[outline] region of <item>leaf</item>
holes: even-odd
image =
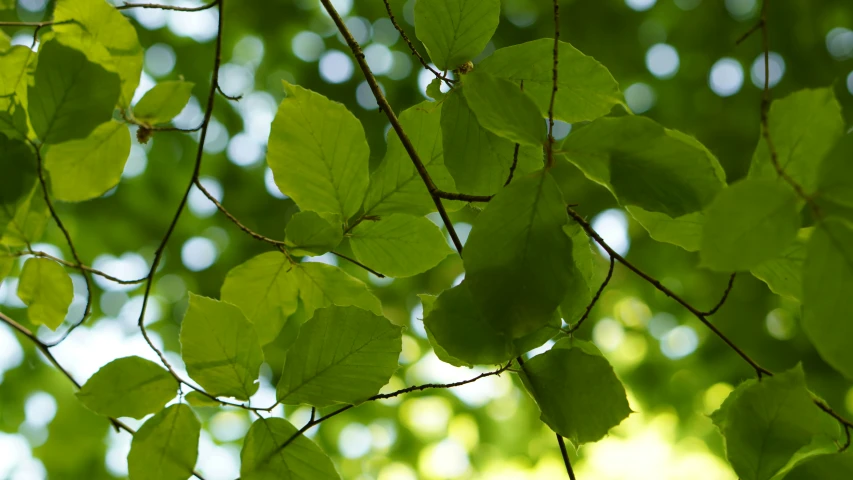
[[[55,331],[63,322],[73,298],[73,287],[71,279],[60,264],[45,258],[29,258],[24,264],[19,280],[17,291],[18,297],[29,307],[28,314],[29,319],[33,324],[44,325]]]
[[[781,296],[801,302],[802,298],[802,274],[804,261],[806,257],[807,244],[814,228],[799,229],[796,239],[778,256],[764,262],[750,270],[753,275],[767,284],[771,291]]]
[[[272,125],[267,160],[274,174],[276,184],[283,193],[293,198],[302,210],[336,214],[343,220],[353,215],[360,207],[368,187],[368,172],[369,150],[361,123],[342,105],[312,91],[284,82],[284,87],[287,97],[282,101]]]
[[[285,242],[292,254],[302,256],[313,256],[322,255],[336,248],[343,239],[343,233],[340,223],[334,225],[314,212],[299,212],[293,215],[287,225]]]
[[[51,173],[51,190],[57,199],[69,202],[79,202],[99,197],[118,184],[130,153],[131,143],[130,134],[127,126],[119,122],[112,120],[99,126],[87,137],[53,145],[48,148],[44,158],[46,169]]]
[[[29,102],[28,112],[36,135],[43,143],[52,144],[83,138],[89,135],[97,126],[110,120],[115,105],[119,96],[120,83],[117,75],[88,60],[84,54],[55,40],[49,40],[40,47],[39,60],[35,73],[35,84],[29,88],[28,96]]]
[[[426,325],[425,318],[429,317],[434,308],[434,304],[436,303],[438,296],[427,294],[417,294],[421,300],[423,308],[422,318],[418,319],[424,323],[424,330],[427,336],[427,339],[437,358],[446,363],[459,367],[473,367],[473,364],[462,360],[452,356],[439,344],[430,330]]]
[[[298,302],[298,280],[293,271],[294,267],[283,254],[276,252],[269,252],[257,256],[229,271],[221,289],[221,300],[239,307],[254,326],[261,345],[266,345],[276,338],[290,316],[296,311]]]
[[[11,140],[0,133],[0,152],[4,152],[0,157],[0,202],[1,208],[13,208],[16,203],[31,192],[37,178],[37,171],[36,158],[31,148],[21,140]],[[0,213],[1,219],[4,213]]]
[[[584,230],[576,222],[572,221],[562,229],[572,240],[572,255],[574,266],[571,271],[571,279],[567,288],[567,292],[560,305],[560,312],[563,319],[570,324],[578,321],[586,310],[599,286],[595,282],[595,255],[592,250],[589,238]],[[557,322],[556,328],[560,328],[561,323]]]
[[[53,26],[53,30],[58,33],[60,38],[87,36],[86,42],[93,42],[105,49],[108,55],[96,54],[90,49],[87,53],[91,61],[99,63],[106,69],[119,75],[121,82],[120,107],[125,108],[129,105],[140,80],[143,64],[144,51],[140,43],[135,29],[129,20],[111,5],[102,0],[57,0],[54,10],[54,21],[58,23]]]
[[[392,213],[405,213],[413,215],[424,215],[436,211],[436,207],[425,185],[396,133],[392,130],[387,133],[388,146],[384,159],[370,177],[370,184],[364,203],[364,215],[384,215]],[[402,112],[399,118],[400,123],[433,181],[442,190],[451,192],[456,190],[453,179],[444,165],[441,128],[442,106],[427,101],[416,105]],[[444,202],[448,210],[452,210],[453,202]]]
[[[542,145],[546,138],[546,127],[538,108],[531,98],[514,83],[478,70],[462,76],[462,91],[471,109],[475,114],[480,125],[497,135],[523,145],[538,146]]]
[[[405,215],[393,214],[376,221],[362,222],[350,232],[350,244],[358,260],[386,275],[393,277],[406,277],[422,273],[435,267],[452,252],[439,228],[427,218]]]
[[[554,105],[554,118],[570,123],[594,120],[608,114],[615,105],[624,105],[624,101],[617,82],[607,68],[591,57],[585,55],[566,42],[559,42],[558,87]],[[524,91],[534,100],[543,118],[548,116],[553,84],[553,40],[544,38],[520,44],[498,49],[477,66],[478,70],[510,81],[518,85],[523,81]]]
[[[49,210],[44,198],[40,184],[35,184],[27,195],[22,198],[15,205],[0,204],[0,226],[2,226],[0,244],[15,247],[23,247],[33,243],[40,239],[50,217]]]
[[[850,160],[853,156],[853,132],[847,132],[835,146],[821,164],[817,185],[816,198],[822,204],[836,205],[844,208],[853,209],[853,164]]]
[[[287,353],[284,369],[277,387],[277,401],[286,404],[309,404],[317,408],[338,403],[357,404],[376,394],[388,382],[398,366],[398,358],[402,348],[402,328],[393,324],[385,318],[355,307],[341,307],[334,306],[317,310],[312,318],[302,326],[296,342]]]
[[[0,248],[0,284],[10,274],[15,262],[15,258],[5,249]]]
[[[789,473],[784,480],[847,480],[853,477],[853,455],[848,451],[840,453],[818,456],[800,464]]]
[[[776,151],[779,164],[790,177],[808,192],[812,192],[815,187],[820,164],[832,147],[844,132],[844,121],[841,114],[841,108],[831,88],[801,90],[772,103],[769,112],[769,130]],[[763,138],[759,138],[758,146],[753,156],[748,178],[772,180],[781,183],[786,183],[778,174],[772,163],[767,144]]]
[[[498,26],[500,15],[500,0],[419,0],[415,5],[415,19],[416,35],[424,44],[433,62],[439,70],[452,70],[471,60],[485,48]]]
[[[441,118],[441,125],[445,166],[452,175],[458,190],[475,195],[493,195],[504,187],[514,160],[515,144],[506,138],[500,137],[482,127],[459,89],[455,89],[448,94],[443,103]],[[515,174],[529,173],[541,168],[543,164],[542,148],[526,146],[520,146]]]
[[[853,225],[843,220],[831,218],[823,221],[815,228],[807,247],[803,276],[803,328],[822,358],[834,368],[849,378],[853,379],[853,351],[849,347],[849,339],[853,333],[853,324],[849,320],[849,312],[853,310],[853,298],[850,293],[853,289]]]
[[[648,211],[636,206],[629,206],[625,209],[647,230],[651,238],[657,241],[672,244],[691,252],[699,251],[701,247],[702,234],[705,222],[704,212],[694,212],[673,218],[664,213]]]
[[[169,122],[182,111],[190,99],[194,83],[183,81],[165,81],[157,84],[142,97],[133,109],[133,114],[136,119],[149,125]]]
[[[834,420],[823,412],[814,404],[806,386],[802,367],[798,365],[792,370],[756,381],[750,380],[738,387],[711,417],[725,438],[727,456],[736,473],[742,480],[769,480],[784,468],[790,468],[789,462],[794,455],[801,456],[818,444],[812,445],[816,438],[832,439],[836,437],[838,430]]]
[[[315,310],[333,305],[340,306],[353,306],[368,310],[378,315],[382,315],[382,308],[379,301],[363,282],[351,276],[339,268],[321,263],[302,263],[294,266],[294,270],[299,286],[299,295],[305,309],[306,317],[311,319]]]
[[[726,272],[747,270],[781,254],[794,239],[800,226],[796,194],[788,185],[766,180],[745,179],[722,191],[705,212],[706,221],[704,226],[700,254],[701,264],[715,271]]]
[[[214,400],[205,395],[200,392],[193,390],[185,395],[184,398],[188,404],[197,407],[219,407],[223,405],[219,402]]]
[[[699,142],[679,132],[666,129],[646,117],[626,116],[613,118],[601,118],[584,127],[572,132],[562,144],[563,157],[574,164],[590,179],[608,188],[623,206],[636,206],[652,212],[660,212],[675,218],[703,209],[724,186],[718,162]]]
[[[15,46],[5,51],[0,51],[0,134],[16,139],[26,139],[29,129],[27,122],[26,108],[27,102],[27,79],[30,75],[34,65],[36,54],[26,46]]]
[[[540,408],[542,421],[558,434],[568,439],[577,446],[583,443],[594,442],[605,436],[611,428],[622,422],[632,411],[629,407],[624,387],[615,374],[612,367],[593,344],[578,340],[564,339],[549,350],[526,361],[523,367],[521,376],[525,386]]]
[[[186,480],[191,476],[198,456],[198,445],[201,425],[189,406],[182,404],[175,404],[155,415],[145,422],[133,436],[130,452],[127,456],[129,480]]]
[[[258,389],[257,381],[260,367],[263,362],[263,354],[256,332],[241,310],[233,305],[190,293],[188,309],[184,317],[180,332],[181,353],[189,375],[211,395],[232,397],[240,400],[248,400]]]
[[[520,179],[498,193],[474,221],[467,243],[464,259],[467,283],[475,303],[495,331],[517,338],[537,330],[548,322],[567,292],[573,270],[572,241],[562,230],[568,219],[561,193],[556,183],[548,172],[542,171]]]
[[[140,419],[146,415],[160,411],[168,402],[176,396],[179,387],[178,383],[167,370],[151,361],[135,356],[118,358],[104,366],[90,378],[76,394],[78,398],[84,405],[95,413],[114,418],[126,416]]]
[[[341,478],[329,457],[314,443],[304,435],[298,435],[285,449],[280,449],[298,430],[285,419],[273,417],[274,418],[261,418],[254,422],[246,435],[240,457],[241,463],[240,476],[241,480],[337,480]]]

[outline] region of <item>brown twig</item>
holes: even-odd
[[[520,144],[516,143],[514,146],[513,160],[509,170],[509,174],[503,186],[508,186],[511,182],[513,178],[517,165],[519,156],[520,148]],[[524,82],[523,78],[520,82],[520,88],[523,93],[524,90]]]
[[[243,98],[243,95],[241,94],[235,96],[229,95],[224,92],[221,87],[221,85],[217,85],[217,89],[220,94],[225,98],[230,101],[238,102],[239,101]]]
[[[554,121],[554,107],[558,88],[559,43],[560,32],[559,17],[559,0],[553,0],[554,18],[554,24],[555,32],[554,36],[553,55],[552,90],[549,104],[548,119],[549,123],[548,132],[546,168],[551,168],[554,163],[554,156],[553,149],[555,142],[553,135]]]
[[[345,255],[338,252],[332,251],[331,253],[338,257],[348,261],[380,278],[385,278],[385,275],[367,266],[357,260]]]
[[[576,480],[576,478],[572,468],[566,447],[565,442],[563,438],[560,434],[556,433],[556,435],[565,467],[569,476],[570,480]]]
[[[423,67],[431,72],[438,78],[444,81],[450,85],[452,85],[453,81],[445,76],[440,72],[429,65],[423,57],[417,50],[403,29],[398,23],[393,13],[392,9],[388,0],[383,0],[388,16],[396,30],[397,30],[407,45],[414,56],[416,56]]]
[[[723,306],[727,299],[733,287],[734,281],[736,277],[736,272],[731,274],[726,288],[723,295],[716,305],[710,310],[706,312],[703,312],[703,315],[708,316],[712,316]]]
[[[101,277],[118,284],[125,285],[130,285],[142,283],[147,279],[143,278],[134,280],[125,280],[117,278],[102,271],[98,270],[86,265],[78,265],[72,262],[69,262],[41,251],[35,251],[28,249],[9,254],[8,256],[17,257],[32,256],[50,259],[67,267],[86,271],[90,273]]]
[[[126,2],[122,5],[115,8],[118,10],[125,10],[137,8],[150,9],[157,9],[184,12],[196,12],[209,9],[219,4],[222,0],[214,0],[209,3],[196,7],[184,7],[169,5],[149,3],[130,3]]]
[[[615,258],[610,255],[610,263],[607,275],[591,301],[586,308],[585,312],[576,324],[568,330],[567,334],[572,334],[580,328],[584,322],[589,316],[590,312],[597,302],[608,284],[611,280],[615,265]]]

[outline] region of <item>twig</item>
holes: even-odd
[[[101,277],[118,284],[126,285],[130,285],[142,283],[146,281],[146,278],[142,278],[134,280],[123,280],[86,265],[80,265],[64,260],[41,251],[28,250],[17,251],[7,255],[14,257],[32,256],[50,259],[67,267],[82,270]]]
[[[553,136],[554,120],[554,109],[555,101],[558,90],[558,75],[559,53],[559,39],[560,35],[559,16],[559,0],[553,0],[554,16],[554,24],[555,32],[554,36],[553,57],[552,89],[549,106],[548,121],[549,119],[547,150],[546,168],[552,167],[554,163],[554,157],[553,148],[555,141]]]
[[[557,433],[556,436],[560,447],[561,453],[567,472],[569,476],[570,480],[576,480],[576,478],[572,468],[566,447],[563,437]]]
[[[587,221],[570,207],[566,209],[570,216],[585,229],[588,235],[592,238],[612,257],[652,285],[658,290],[673,299],[684,307],[711,330],[719,337],[754,369],[760,379],[764,375],[772,376],[773,373],[761,366],[748,355],[712,323],[707,319],[705,314],[694,307],[671,290],[666,287],[657,280],[644,272],[613,250],[591,226]]]
[[[196,176],[193,180],[195,185],[217,208],[224,215],[239,228],[246,233],[257,240],[276,246],[284,246],[285,242],[270,238],[255,232],[245,225],[225,208],[203,185],[199,179]]]
[[[491,195],[475,195],[460,193],[447,192],[437,189],[432,193],[437,197],[443,199],[464,201],[472,203],[488,203],[494,197]]]
[[[225,98],[230,101],[238,102],[239,101],[243,98],[243,95],[241,94],[234,96],[229,95],[224,92],[221,87],[221,85],[217,85],[217,89],[220,94]]]
[[[588,317],[592,309],[595,305],[606,287],[611,280],[615,265],[615,258],[610,255],[610,263],[607,275],[591,301],[586,308],[585,312],[577,323],[567,331],[568,334],[572,334],[581,327],[583,323]]]
[[[169,5],[149,3],[130,3],[126,2],[122,5],[115,8],[118,10],[125,10],[137,8],[150,9],[157,9],[184,12],[196,12],[209,9],[219,4],[222,0],[214,0],[209,3],[198,7],[184,7]]]
[[[429,65],[423,57],[417,50],[403,29],[398,23],[393,13],[392,9],[388,0],[383,0],[388,16],[396,30],[397,30],[409,48],[413,55],[417,57],[423,67],[433,73],[438,78],[444,81],[450,85],[452,85],[453,81],[445,76],[440,72]]]
[[[362,71],[369,86],[380,107],[385,113],[418,172],[433,200],[445,226],[457,250],[461,256],[463,246],[448,215],[439,195],[439,190],[433,181],[410,140],[404,131],[399,121],[379,86],[366,61],[363,51],[332,4],[331,0],[320,0],[323,6],[336,25],[339,31],[346,41]]]
[[[733,287],[734,281],[736,277],[736,272],[731,274],[726,288],[723,295],[719,301],[712,309],[707,312],[704,312],[703,315],[708,316],[712,316],[723,306],[727,299]]]
[[[517,166],[520,149],[520,144],[516,143],[514,146],[513,160],[509,170],[509,174],[505,182],[504,186],[508,186],[511,182],[513,178]],[[524,90],[524,82],[523,78],[520,82],[520,88],[523,93]]]
[[[331,253],[338,257],[348,261],[380,278],[385,278],[385,275],[365,265],[357,260],[350,257],[346,255],[333,251]]]

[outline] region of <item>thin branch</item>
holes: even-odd
[[[558,75],[559,53],[559,39],[560,35],[559,14],[559,0],[553,0],[554,18],[554,26],[555,32],[554,36],[553,55],[552,89],[549,106],[548,120],[549,122],[546,167],[549,168],[554,165],[554,156],[553,149],[555,142],[553,135],[554,121],[554,108],[556,97],[558,90]]]
[[[707,312],[704,312],[703,315],[708,316],[712,316],[723,306],[727,299],[733,287],[734,281],[736,277],[736,272],[731,274],[726,288],[723,295],[719,301],[712,309]]]
[[[398,119],[379,86],[366,61],[363,51],[332,4],[331,0],[320,0],[323,6],[336,25],[339,31],[346,41],[362,71],[369,86],[380,107],[385,113],[429,192],[447,230],[457,250],[461,256],[463,246],[448,215],[442,202],[442,197],[438,195],[439,190],[433,181],[410,140],[404,131]]]
[[[516,143],[514,147],[513,159],[512,163],[510,167],[509,174],[505,182],[504,186],[508,186],[511,182],[513,178],[517,165],[519,156],[520,148],[520,144]],[[523,78],[520,82],[520,89],[523,93],[524,89],[524,82]]]
[[[697,309],[672,291],[666,287],[657,280],[644,272],[613,250],[591,226],[587,221],[570,207],[566,209],[570,216],[585,229],[588,235],[592,238],[612,257],[652,285],[658,290],[673,299],[684,307],[711,330],[752,367],[760,378],[764,375],[772,376],[773,373],[761,366],[748,355],[712,323],[707,319],[705,314]]]
[[[125,2],[124,5],[115,7],[118,10],[125,10],[138,8],[149,9],[155,9],[185,12],[196,12],[209,9],[219,4],[222,0],[212,0],[210,3],[196,7],[184,7],[169,5],[149,3],[133,3]]]
[[[338,257],[348,261],[380,278],[385,278],[386,276],[367,266],[357,260],[350,257],[346,255],[333,251],[331,253]]]
[[[435,190],[432,194],[442,199],[463,201],[473,203],[488,203],[494,197],[491,195],[475,195],[460,193],[447,192],[440,190]]]
[[[241,94],[234,96],[229,95],[224,92],[221,87],[221,85],[217,85],[217,89],[220,94],[225,98],[230,101],[238,102],[239,101],[243,98],[243,95]]]
[[[222,205],[203,185],[199,179],[196,176],[193,180],[194,184],[217,208],[223,214],[233,223],[239,228],[246,233],[257,240],[276,246],[284,246],[285,242],[273,239],[262,235],[252,230],[241,222]]]
[[[837,420],[845,431],[845,443],[840,446],[839,451],[844,451],[848,449],[851,443],[851,428],[853,428],[853,424],[836,412],[822,400],[813,396],[813,402],[823,411]]]
[[[0,27],[33,27],[38,29],[50,26],[72,23],[75,23],[75,20],[68,19],[70,20],[57,21],[59,22],[52,21],[30,22],[4,21],[0,22]]]
[[[393,13],[392,9],[388,0],[383,0],[388,16],[396,30],[397,30],[407,45],[414,56],[416,56],[423,67],[431,72],[438,78],[449,84],[454,83],[440,72],[429,65],[423,57],[417,50],[403,29],[398,23]]]
[[[87,289],[87,298],[83,313],[79,321],[71,325],[59,339],[48,345],[52,347],[57,345],[64,341],[76,328],[82,325],[91,313],[93,300],[93,291],[91,275],[83,268],[83,263],[74,245],[73,241],[69,232],[63,223],[56,210],[50,197],[44,173],[43,160],[39,147],[33,142],[29,141],[35,152],[37,163],[37,172],[39,181],[45,202],[53,219],[63,235],[71,253],[76,263],[76,268],[80,269]]]
[[[762,19],[747,31],[736,40],[735,45],[739,45],[749,38],[752,34],[762,28],[764,20],[762,16]]]
[[[560,447],[561,453],[567,472],[569,476],[570,480],[576,480],[576,478],[572,468],[566,447],[565,442],[562,436],[557,433],[556,436]]]
[[[580,328],[584,322],[589,316],[590,312],[597,302],[608,284],[611,280],[615,265],[615,258],[610,255],[610,263],[607,275],[586,309],[584,313],[580,319],[574,326],[569,329],[567,333],[572,334]]]
[[[126,280],[120,279],[101,271],[85,265],[78,265],[72,262],[69,262],[41,251],[27,250],[18,251],[7,255],[14,257],[32,256],[50,259],[67,267],[82,270],[101,277],[118,284],[125,285],[131,285],[145,282],[147,277],[134,280]]]

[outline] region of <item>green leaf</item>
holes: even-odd
[[[769,130],[775,149],[779,163],[788,175],[808,192],[812,192],[815,187],[820,164],[844,132],[844,122],[839,104],[831,88],[801,90],[772,103],[769,112]],[[772,163],[767,143],[760,137],[754,154],[748,177],[771,180],[781,183],[786,183],[778,174]]]
[[[145,422],[133,436],[130,452],[127,456],[129,480],[186,480],[191,476],[198,456],[198,447],[201,425],[189,406],[182,404],[175,404],[155,415]]]
[[[556,183],[549,173],[542,171],[520,179],[498,193],[474,221],[466,247],[464,259],[467,283],[476,304],[495,331],[517,338],[537,330],[548,322],[567,292],[574,266],[572,256],[572,241],[562,230],[568,219],[561,193]]]
[[[333,224],[316,213],[308,211],[309,212],[299,212],[293,215],[287,225],[285,242],[292,254],[300,256],[313,256],[322,255],[336,248],[343,239],[343,233],[340,223]]]
[[[165,123],[171,120],[181,112],[190,99],[194,85],[194,83],[183,81],[165,81],[157,84],[142,97],[133,109],[133,114],[136,119],[149,125]]]
[[[31,322],[38,325],[44,325],[55,331],[63,322],[73,298],[73,287],[71,279],[60,264],[45,258],[29,258],[25,263],[21,273],[17,290],[18,297],[29,307],[28,316]]]
[[[785,478],[785,480],[848,480],[853,477],[853,454],[848,451],[840,453],[818,456],[802,463],[792,470]]]
[[[298,281],[293,271],[294,267],[283,254],[276,252],[269,252],[257,256],[229,271],[221,289],[221,300],[239,307],[254,326],[261,344],[266,345],[276,338],[290,316],[296,311],[298,302]]]
[[[312,318],[302,326],[296,342],[288,351],[282,375],[277,387],[277,400],[285,404],[308,404],[318,407],[328,406],[336,403],[357,404],[376,394],[388,382],[398,366],[398,358],[402,348],[402,328],[393,324],[385,318],[355,307],[341,307],[334,306],[317,310]]]
[[[625,105],[617,82],[606,68],[593,58],[585,55],[566,42],[560,42],[559,49],[558,88],[554,105],[554,117],[565,122],[573,123],[592,120],[608,114],[615,105]],[[511,81],[517,85],[523,82],[524,90],[534,101],[543,117],[548,117],[553,84],[553,39],[544,38],[529,42],[498,49],[477,66],[478,70]]]
[[[818,201],[822,204],[834,205],[853,210],[853,164],[850,160],[853,156],[853,132],[848,132],[836,145],[824,160],[819,171],[816,196]]]
[[[727,272],[747,270],[781,254],[794,239],[800,226],[796,194],[788,185],[766,180],[745,179],[722,191],[705,212],[706,221],[704,226],[700,254],[701,264],[715,271]]]
[[[54,144],[86,137],[99,125],[110,120],[120,92],[120,81],[117,75],[88,60],[84,54],[55,40],[51,40],[44,43],[40,49],[39,60],[35,73],[35,84],[29,88],[28,94],[29,104],[28,111],[35,133],[41,141],[47,144]]]
[[[750,270],[753,275],[767,284],[771,291],[784,297],[802,302],[802,276],[804,261],[806,257],[807,245],[813,231],[813,227],[800,229],[795,240],[778,256],[764,262]]]
[[[369,149],[361,123],[344,106],[310,90],[284,82],[284,87],[287,97],[282,101],[271,127],[267,160],[274,174],[275,182],[281,191],[292,198],[304,210],[335,214],[344,220],[353,215],[362,204],[368,185],[368,173]]]
[[[705,222],[704,212],[694,212],[673,218],[664,213],[648,211],[636,206],[629,206],[625,209],[647,230],[651,238],[657,241],[672,244],[691,252],[699,251],[701,247],[702,234]]]
[[[602,118],[571,133],[561,145],[565,158],[576,166],[590,179],[608,188],[623,206],[637,206],[652,212],[660,212],[675,218],[703,209],[724,186],[717,160],[698,142],[682,133],[664,128],[648,118],[634,116]]]
[[[426,92],[429,97],[437,101],[442,99],[446,95],[441,91],[442,81],[440,78],[434,78],[427,87]]]
[[[443,103],[441,118],[441,125],[445,163],[447,170],[451,173],[459,191],[475,195],[493,195],[504,187],[514,160],[515,144],[506,138],[500,137],[482,127],[469,107],[464,95],[458,89],[454,89],[446,97]],[[542,147],[520,146],[515,174],[529,173],[542,167],[543,163]]]
[[[822,358],[848,378],[853,379],[853,351],[849,347],[849,340],[853,334],[853,324],[849,320],[849,313],[853,308],[853,224],[839,219],[830,218],[820,223],[815,229],[808,244],[803,274],[803,315],[802,326]]]
[[[438,343],[431,331],[425,324],[424,329],[426,333],[428,341],[436,356],[443,362],[459,367],[473,367],[473,364],[452,356]],[[438,296],[426,294],[417,294],[421,300],[423,308],[422,317],[417,320],[422,321],[430,315],[434,308],[434,304],[436,303]]]
[[[427,218],[395,214],[383,218],[378,221],[365,221],[356,226],[349,235],[351,246],[358,260],[383,274],[393,277],[406,277],[418,274],[431,269],[437,265],[452,252],[439,228]]]
[[[433,62],[439,70],[452,70],[471,60],[485,48],[498,26],[500,15],[500,0],[419,0],[415,5],[415,19],[416,35],[424,44]]]
[[[16,203],[31,192],[37,178],[37,169],[36,158],[31,147],[21,140],[11,140],[0,133],[0,152],[4,152],[0,157],[0,208],[13,208]],[[0,219],[4,214],[0,213]]]
[[[364,203],[364,215],[384,215],[392,213],[406,213],[414,215],[425,215],[437,209],[425,185],[396,133],[391,129],[387,135],[388,147],[383,161],[370,177],[370,184]],[[399,117],[400,123],[435,184],[442,190],[451,192],[456,191],[454,181],[444,164],[441,127],[442,105],[426,101],[416,105],[402,112]],[[453,210],[453,202],[444,202],[448,210]]]
[[[478,70],[462,76],[462,91],[471,109],[475,114],[480,125],[497,135],[523,145],[538,146],[542,145],[546,138],[546,127],[535,101],[512,82]]]
[[[26,113],[28,80],[34,67],[36,54],[26,46],[14,46],[7,50],[0,52],[0,134],[17,139],[26,139],[29,130]]]
[[[0,244],[15,247],[23,247],[33,243],[40,239],[50,217],[49,210],[44,198],[40,184],[34,184],[27,195],[23,197],[15,204],[0,204],[0,231],[2,235],[0,239]]]
[[[57,0],[54,10],[54,22],[70,22],[54,25],[53,30],[58,33],[61,39],[86,37],[85,43],[93,42],[106,50],[107,55],[90,48],[86,52],[91,61],[101,64],[106,69],[119,75],[121,82],[120,107],[125,108],[129,105],[140,80],[143,64],[144,51],[139,42],[136,31],[131,22],[112,5],[102,0]]]
[[[188,404],[197,407],[221,407],[222,405],[220,402],[216,401],[205,395],[200,392],[193,390],[185,395],[184,398]]]
[[[0,248],[0,284],[11,272],[15,262],[15,258],[4,248]]]
[[[172,399],[176,396],[179,387],[178,383],[167,370],[151,361],[135,356],[130,356],[117,359],[104,366],[90,378],[76,394],[79,400],[88,408],[96,413],[114,418],[126,416],[140,419],[148,414],[158,412]]]
[[[126,162],[130,153],[131,143],[129,129],[122,123],[112,120],[99,126],[88,136],[79,140],[74,140],[49,146],[44,158],[46,169],[51,173],[51,190],[57,199],[69,202],[79,202],[99,197],[119,183]]]
[[[241,400],[248,400],[258,389],[257,381],[260,367],[263,362],[263,353],[254,328],[240,309],[233,305],[190,293],[189,298],[189,306],[182,323],[180,336],[181,352],[188,374],[211,395],[232,397]]]
[[[521,376],[525,386],[540,408],[542,420],[553,430],[576,445],[599,440],[613,427],[622,422],[632,411],[629,407],[624,387],[615,374],[611,365],[591,343],[570,339],[566,339],[559,342],[547,352],[536,356],[525,362]]]
[[[327,264],[310,262],[295,265],[293,271],[296,276],[299,287],[299,296],[303,304],[307,318],[311,318],[315,310],[333,305],[340,306],[353,306],[370,311],[378,315],[382,315],[382,308],[380,302],[362,281],[355,278],[338,268]]]
[[[279,448],[297,433],[297,428],[283,418],[261,418],[254,422],[246,435],[241,453],[240,480],[339,480],[340,476],[337,472],[330,458],[314,443],[304,435],[300,435],[283,449]]]
[[[560,313],[567,323],[573,323],[579,320],[590,303],[599,286],[596,282],[596,255],[592,250],[590,240],[585,231],[576,222],[572,221],[562,229],[572,239],[572,256],[575,268],[571,269],[571,277],[566,294],[560,305]],[[562,325],[558,321],[557,328]]]
[[[815,447],[820,448],[822,442],[814,442],[820,438],[827,440],[835,438],[839,432],[834,420],[819,409],[812,401],[811,393],[807,390],[803,370],[799,365],[792,370],[756,381],[750,380],[738,387],[711,417],[725,438],[727,456],[736,473],[742,480],[769,480],[785,468],[790,468],[789,462],[796,455],[804,458]]]

